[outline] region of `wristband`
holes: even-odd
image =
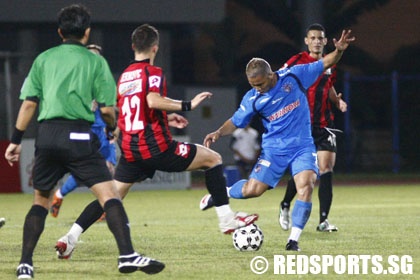
[[[182,111],[191,111],[191,101],[182,101]]]
[[[20,130],[15,127],[15,128],[12,135],[11,139],[11,143],[19,145],[20,143],[21,145],[22,138],[25,131]]]

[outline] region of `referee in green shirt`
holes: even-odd
[[[106,213],[107,223],[117,242],[119,250],[118,268],[120,272],[127,273],[139,270],[150,274],[159,272],[164,268],[164,264],[135,252],[132,246],[128,219],[107,167],[105,160],[99,152],[99,142],[96,136],[91,130],[91,125],[94,121],[94,114],[91,109],[92,101],[96,100],[100,106],[101,113],[110,131],[115,130],[115,115],[114,106],[116,98],[116,88],[115,81],[105,59],[92,53],[85,48],[90,32],[90,13],[83,5],[72,5],[62,9],[58,15],[58,32],[64,43],[40,54],[35,60],[22,88],[20,97],[23,101],[17,119],[11,142],[5,152],[5,157],[11,166],[19,160],[22,136],[39,106],[38,122],[39,126],[35,146],[35,161],[33,172],[34,200],[25,220],[24,227],[21,260],[16,272],[18,279],[34,277],[32,256],[37,243],[44,229],[45,220],[48,213],[50,194],[61,177],[69,172],[79,181],[84,183],[94,193]],[[65,240],[60,247],[57,243],[58,255],[70,257],[75,245],[71,240]]]

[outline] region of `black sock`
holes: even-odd
[[[207,188],[212,197],[215,206],[219,206],[228,204],[229,202],[226,189],[226,180],[223,174],[223,167],[221,164],[216,166],[205,171],[205,180]]]
[[[79,225],[83,228],[83,232],[85,231],[100,218],[104,211],[98,200],[96,200],[92,202],[87,206],[85,208],[78,218],[75,223]]]
[[[34,250],[41,235],[44,229],[46,217],[48,214],[48,210],[43,207],[39,205],[33,205],[27,214],[25,220],[24,225],[23,236],[22,249],[22,253],[20,263],[24,263],[28,264],[32,266],[33,264],[32,258]]]
[[[292,177],[288,181],[286,189],[285,195],[280,205],[282,209],[286,208],[290,208],[290,204],[297,192],[295,183]]]
[[[106,219],[108,226],[110,230],[113,234],[116,240],[120,255],[128,255],[134,253],[134,250],[132,245],[129,224],[128,218],[126,214],[125,210],[120,200],[116,199],[111,199],[105,202],[104,208],[106,215]]]
[[[332,190],[332,172],[328,172],[326,173],[321,175],[320,178],[320,183],[319,187],[318,194],[320,205],[320,223],[321,223],[328,218],[329,213],[332,202],[333,195]]]

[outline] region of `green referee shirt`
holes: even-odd
[[[106,61],[103,57],[92,53],[81,44],[73,41],[61,44],[42,53],[36,58],[26,79],[22,87],[20,98],[22,100],[28,99],[39,102],[39,112],[38,121],[46,120],[56,118],[63,118],[73,120],[85,120],[93,123],[95,118],[91,108],[93,99],[103,106],[111,106],[115,105],[116,99],[116,86],[114,78]]]

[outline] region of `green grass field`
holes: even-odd
[[[203,189],[131,192],[124,202],[130,220],[132,238],[136,250],[163,261],[167,266],[160,274],[149,276],[141,272],[125,275],[117,272],[117,248],[114,240],[105,223],[99,222],[83,235],[71,260],[66,261],[57,259],[54,249],[55,241],[67,231],[84,206],[94,198],[90,193],[73,193],[66,197],[58,218],[48,217],[45,228],[34,254],[35,279],[57,279],[205,279],[380,279],[420,279],[420,185],[409,185],[371,186],[336,186],[334,192],[334,200],[329,220],[340,228],[338,233],[321,233],[314,231],[318,221],[318,207],[317,188],[314,194],[314,203],[312,215],[300,239],[301,255],[380,255],[386,258],[390,255],[410,255],[413,259],[413,275],[376,275],[372,273],[362,275],[335,274],[330,268],[328,275],[274,275],[273,256],[295,254],[286,252],[284,248],[289,232],[282,231],[278,224],[278,204],[284,193],[284,187],[267,192],[261,197],[248,200],[231,200],[232,209],[239,211],[256,212],[261,216],[257,223],[263,231],[265,236],[263,247],[258,252],[239,252],[233,248],[231,236],[222,235],[218,229],[217,218],[214,210],[200,211],[198,207],[200,198],[207,192]],[[0,231],[0,279],[15,279],[15,270],[20,257],[23,220],[32,202],[32,194],[0,194],[0,216],[7,219],[6,224]],[[255,275],[250,268],[250,261],[256,256],[262,256],[268,259],[269,265],[267,272],[262,275]]]

